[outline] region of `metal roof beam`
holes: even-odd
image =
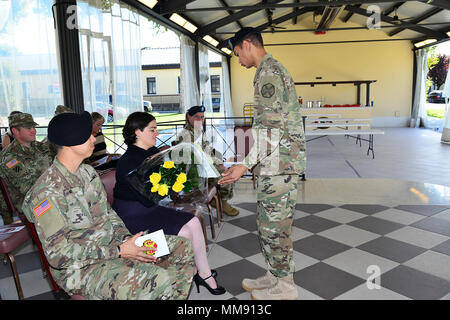
[[[419,1],[433,6],[442,8],[448,10],[450,10],[450,1],[446,0],[419,0]]]
[[[226,25],[236,21],[237,20],[258,12],[261,8],[255,8],[255,6],[254,5],[252,10],[242,10],[235,13],[226,17],[209,24],[200,28],[196,31],[196,35],[203,36],[210,33],[214,33],[215,30]],[[277,3],[282,1],[284,0],[276,0],[271,3],[272,4]],[[227,9],[222,7],[222,9],[228,10]],[[229,7],[227,8],[231,8],[233,7]]]
[[[424,14],[408,22],[414,24],[422,21],[444,10],[445,9],[439,8],[435,8],[428,11]],[[393,36],[398,33],[406,29],[404,28],[399,28],[394,30],[389,33],[389,36]]]
[[[302,8],[298,10],[292,12],[288,14],[273,20],[272,23],[274,24],[278,24],[293,18],[297,16],[299,16],[305,13],[314,11],[317,8],[311,7],[307,8]],[[258,30],[260,31],[260,32],[269,27],[270,27],[270,23],[265,23],[261,25],[254,28]],[[223,41],[218,45],[218,47],[222,47],[227,45],[228,41],[228,39]]]
[[[447,35],[445,33],[437,31],[420,26],[407,26],[408,24],[394,19],[394,18],[381,14],[380,19],[385,22],[390,23],[394,25],[398,25],[400,27],[404,27],[411,30],[421,33],[427,36],[435,38],[439,40],[442,39],[447,38]],[[368,13],[365,9],[359,8],[352,6],[347,6],[344,10],[350,11],[363,16],[370,17],[372,16],[372,13]]]
[[[405,3],[403,0],[402,2],[398,2],[396,3],[391,7],[384,12],[382,13],[387,16],[388,16],[388,15],[396,10]]]
[[[179,10],[179,12],[193,12],[214,11],[233,10],[252,11],[256,10],[257,11],[270,8],[287,8],[310,7],[325,6],[330,5],[330,2],[325,0],[319,0],[315,1],[310,1],[298,3],[278,3],[279,1],[275,1],[271,3],[263,4],[262,3],[253,5],[229,6],[228,8],[220,7],[189,8],[184,8]],[[341,5],[347,5],[370,4],[377,4],[381,3],[394,2],[391,0],[336,0],[331,3],[336,6]],[[435,1],[441,1],[439,0],[405,0],[405,2],[422,1],[420,2]]]
[[[219,0],[219,1],[223,6],[228,8],[229,7],[227,3],[226,4],[225,0]],[[234,21],[237,23],[240,28],[244,28],[243,27],[242,23],[238,20]],[[229,14],[230,15],[234,14],[234,11],[230,10],[227,10],[227,11]]]

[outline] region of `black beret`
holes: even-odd
[[[235,34],[229,41],[231,48],[233,51],[235,46],[240,44],[248,35],[253,34],[260,34],[260,33],[257,29],[250,27],[244,27]]]
[[[203,106],[194,106],[189,109],[188,109],[187,113],[191,116],[192,116],[199,112],[205,112],[205,107]]]
[[[61,146],[74,146],[83,144],[89,139],[92,133],[92,119],[90,113],[85,110],[82,114],[72,113],[62,113],[57,115],[52,118],[48,126],[48,140],[52,143]]]

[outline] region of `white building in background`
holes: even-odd
[[[180,103],[180,47],[172,47],[170,48],[143,48],[141,57],[142,59],[142,78],[143,100],[151,103],[154,112],[178,112]],[[209,58],[210,64],[210,81],[212,97],[213,109],[218,112],[220,107],[221,84],[221,80],[222,69],[220,56],[210,52]]]

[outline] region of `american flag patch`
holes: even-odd
[[[38,218],[44,214],[47,211],[52,208],[52,206],[49,201],[50,200],[46,199],[43,201],[34,208],[33,211],[34,212],[36,217]]]
[[[10,169],[19,163],[18,162],[16,159],[14,159],[6,163],[6,166]]]

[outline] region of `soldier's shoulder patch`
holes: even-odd
[[[10,161],[6,163],[6,166],[10,169],[11,169],[19,163],[17,160],[18,159],[14,159],[10,160]]]
[[[261,95],[266,98],[270,98],[274,95],[275,91],[275,86],[271,83],[267,83],[263,85],[261,89]]]
[[[46,212],[52,208],[52,205],[48,199],[47,197],[45,200],[41,201],[38,205],[34,207],[33,211],[36,217],[38,218],[40,217]]]

